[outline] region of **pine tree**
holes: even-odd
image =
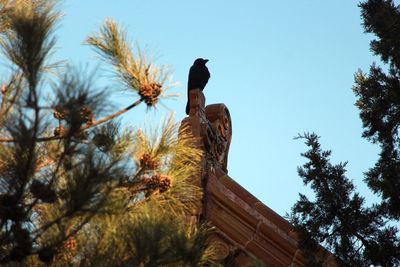
[[[300,194],[300,200],[293,206],[290,218],[300,238],[299,245],[308,259],[311,266],[320,266],[328,255],[327,250],[335,255],[339,266],[398,266],[400,262],[400,242],[397,228],[390,225],[380,205],[374,205],[370,207],[365,207],[365,200],[355,190],[355,185],[345,176],[345,162],[333,166],[330,162],[331,151],[323,151],[320,146],[319,137],[315,134],[306,134],[298,137],[305,139],[309,150],[301,155],[308,160],[303,166],[298,168],[298,172],[305,185],[309,185],[315,193],[315,200],[310,200],[304,195]],[[322,252],[326,254],[321,257],[315,257]],[[319,245],[323,246],[327,251],[322,249]]]
[[[376,39],[371,42],[371,49],[374,54],[380,57],[387,68],[386,70],[376,64],[371,65],[369,74],[358,71],[355,76],[354,92],[358,98],[356,105],[359,109],[364,128],[363,137],[380,146],[381,152],[377,164],[367,172],[364,180],[372,191],[383,197],[381,203],[366,207],[364,199],[355,190],[355,186],[345,175],[345,162],[334,166],[329,162],[330,151],[324,151],[320,148],[319,137],[314,134],[307,134],[300,137],[305,139],[310,150],[302,154],[309,161],[297,170],[305,185],[309,184],[315,193],[315,200],[311,201],[305,195],[300,195],[300,200],[295,204],[289,217],[300,237],[300,245],[312,265],[320,266],[323,260],[315,258],[316,251],[328,251],[334,254],[340,266],[400,266],[400,239],[397,225],[400,218],[400,161],[399,148],[400,140],[398,134],[400,123],[400,6],[396,6],[392,0],[369,0],[359,4],[366,33],[375,33]],[[321,249],[320,244],[328,250]]]
[[[143,102],[150,108],[156,105],[168,87],[166,70],[148,62],[144,54],[133,54],[125,38],[126,34],[113,20],[107,20],[97,33],[90,36],[87,41],[112,68],[120,82],[121,89],[134,91],[139,96],[129,106],[104,117],[109,97],[105,91],[96,87],[95,80],[70,66],[57,64],[50,61],[55,41],[53,30],[60,17],[56,1],[44,0],[0,0],[0,44],[4,55],[10,66],[8,80],[3,82],[1,94],[0,119],[0,264],[6,266],[24,265],[35,266],[44,266],[50,263],[54,266],[200,266],[204,264],[214,264],[212,247],[206,242],[210,228],[192,219],[202,195],[192,180],[199,172],[198,163],[202,155],[200,151],[192,147],[193,139],[182,132],[180,136],[172,118],[167,119],[160,132],[146,133],[141,130],[123,129],[115,119]]]
[[[376,193],[381,196],[388,212],[396,219],[400,219],[400,153],[399,147],[400,141],[398,134],[400,123],[400,6],[395,6],[394,1],[381,1],[375,0],[362,3],[360,6],[362,10],[362,15],[366,32],[375,34],[377,38],[371,42],[371,49],[375,55],[379,56],[386,65],[387,71],[374,64],[371,66],[369,74],[365,74],[360,71],[355,76],[356,83],[354,87],[354,91],[358,99],[356,104],[360,110],[360,116],[362,120],[364,128],[363,136],[374,143],[379,144],[381,148],[380,156],[375,166],[368,171],[365,180],[370,188]]]

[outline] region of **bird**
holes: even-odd
[[[210,77],[210,74],[208,69],[206,65],[205,64],[210,60],[201,58],[197,58],[194,62],[190,69],[188,77],[188,85],[187,89],[188,99],[186,107],[186,112],[187,116],[189,114],[190,106],[190,90],[199,89],[202,91],[206,85]]]

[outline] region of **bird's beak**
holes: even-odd
[[[208,59],[204,59],[204,63],[207,63],[209,60]]]

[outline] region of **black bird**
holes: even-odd
[[[186,107],[186,114],[189,114],[190,106],[190,102],[189,104],[190,99],[189,96],[190,90],[199,89],[203,90],[207,83],[210,77],[210,74],[205,64],[208,62],[208,59],[199,58],[194,61],[194,62],[190,69],[188,77],[188,101]]]

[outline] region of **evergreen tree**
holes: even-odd
[[[97,33],[90,36],[87,41],[113,68],[123,90],[130,90],[138,94],[138,99],[128,106],[108,116],[104,116],[109,99],[104,90],[97,88],[94,80],[69,66],[51,63],[51,56],[55,42],[53,29],[60,17],[55,1],[45,0],[0,0],[0,43],[2,51],[10,66],[9,79],[2,84],[0,112],[0,265],[5,266],[25,265],[34,266],[44,266],[50,262],[54,266],[196,266],[213,263],[213,251],[206,241],[210,229],[192,219],[202,198],[200,188],[196,187],[192,180],[198,174],[201,152],[191,146],[193,140],[182,132],[178,139],[178,130],[172,119],[166,120],[161,132],[147,133],[140,130],[122,129],[114,119],[143,102],[150,108],[155,105],[168,87],[166,70],[148,62],[143,54],[134,55],[125,38],[126,34],[111,20],[106,21]]]
[[[311,264],[317,265],[322,263],[321,257],[317,260],[315,251],[325,251],[320,248],[319,244],[334,254],[340,266],[400,266],[400,239],[397,227],[400,216],[400,141],[398,133],[400,124],[400,6],[396,6],[393,0],[368,0],[359,4],[366,32],[375,34],[376,39],[371,42],[371,49],[374,54],[380,56],[387,69],[383,69],[375,64],[371,66],[369,74],[358,71],[355,76],[355,84],[353,90],[358,98],[356,105],[359,109],[364,128],[363,137],[381,146],[380,156],[376,165],[365,174],[365,181],[372,190],[382,197],[382,202],[367,208],[364,203],[364,198],[357,193],[353,184],[345,175],[345,164],[332,165],[329,161],[330,151],[321,151],[318,137],[314,134],[307,134],[301,137],[306,139],[306,143],[311,149],[302,155],[309,160],[298,171],[305,184],[310,184],[315,194],[315,201],[310,201],[305,195],[300,195],[300,200],[293,206],[290,218],[299,234],[300,240],[300,245]]]
[[[356,104],[360,110],[360,116],[362,120],[364,128],[363,136],[372,142],[380,145],[381,149],[378,161],[368,172],[365,179],[368,185],[373,191],[381,196],[389,214],[395,218],[400,220],[400,141],[399,137],[400,115],[400,6],[395,6],[394,1],[382,1],[374,0],[360,4],[366,32],[375,34],[377,38],[371,42],[371,49],[375,55],[380,56],[383,62],[387,64],[387,71],[376,65],[371,66],[369,74],[365,74],[360,71],[355,76],[356,83],[354,87],[354,91],[358,99]]]
[[[381,206],[377,205],[366,207],[364,198],[357,193],[353,184],[345,175],[345,162],[333,166],[328,159],[332,151],[324,151],[320,148],[319,137],[314,134],[306,134],[299,137],[305,139],[309,150],[301,155],[308,160],[303,166],[298,168],[298,172],[305,185],[309,185],[315,193],[315,198],[312,202],[304,195],[300,194],[300,200],[293,206],[290,218],[300,238],[299,246],[303,251],[311,266],[321,266],[328,253],[318,246],[320,244],[335,255],[339,266],[398,266],[400,262],[400,242],[397,228],[389,225],[389,221],[383,212]]]

